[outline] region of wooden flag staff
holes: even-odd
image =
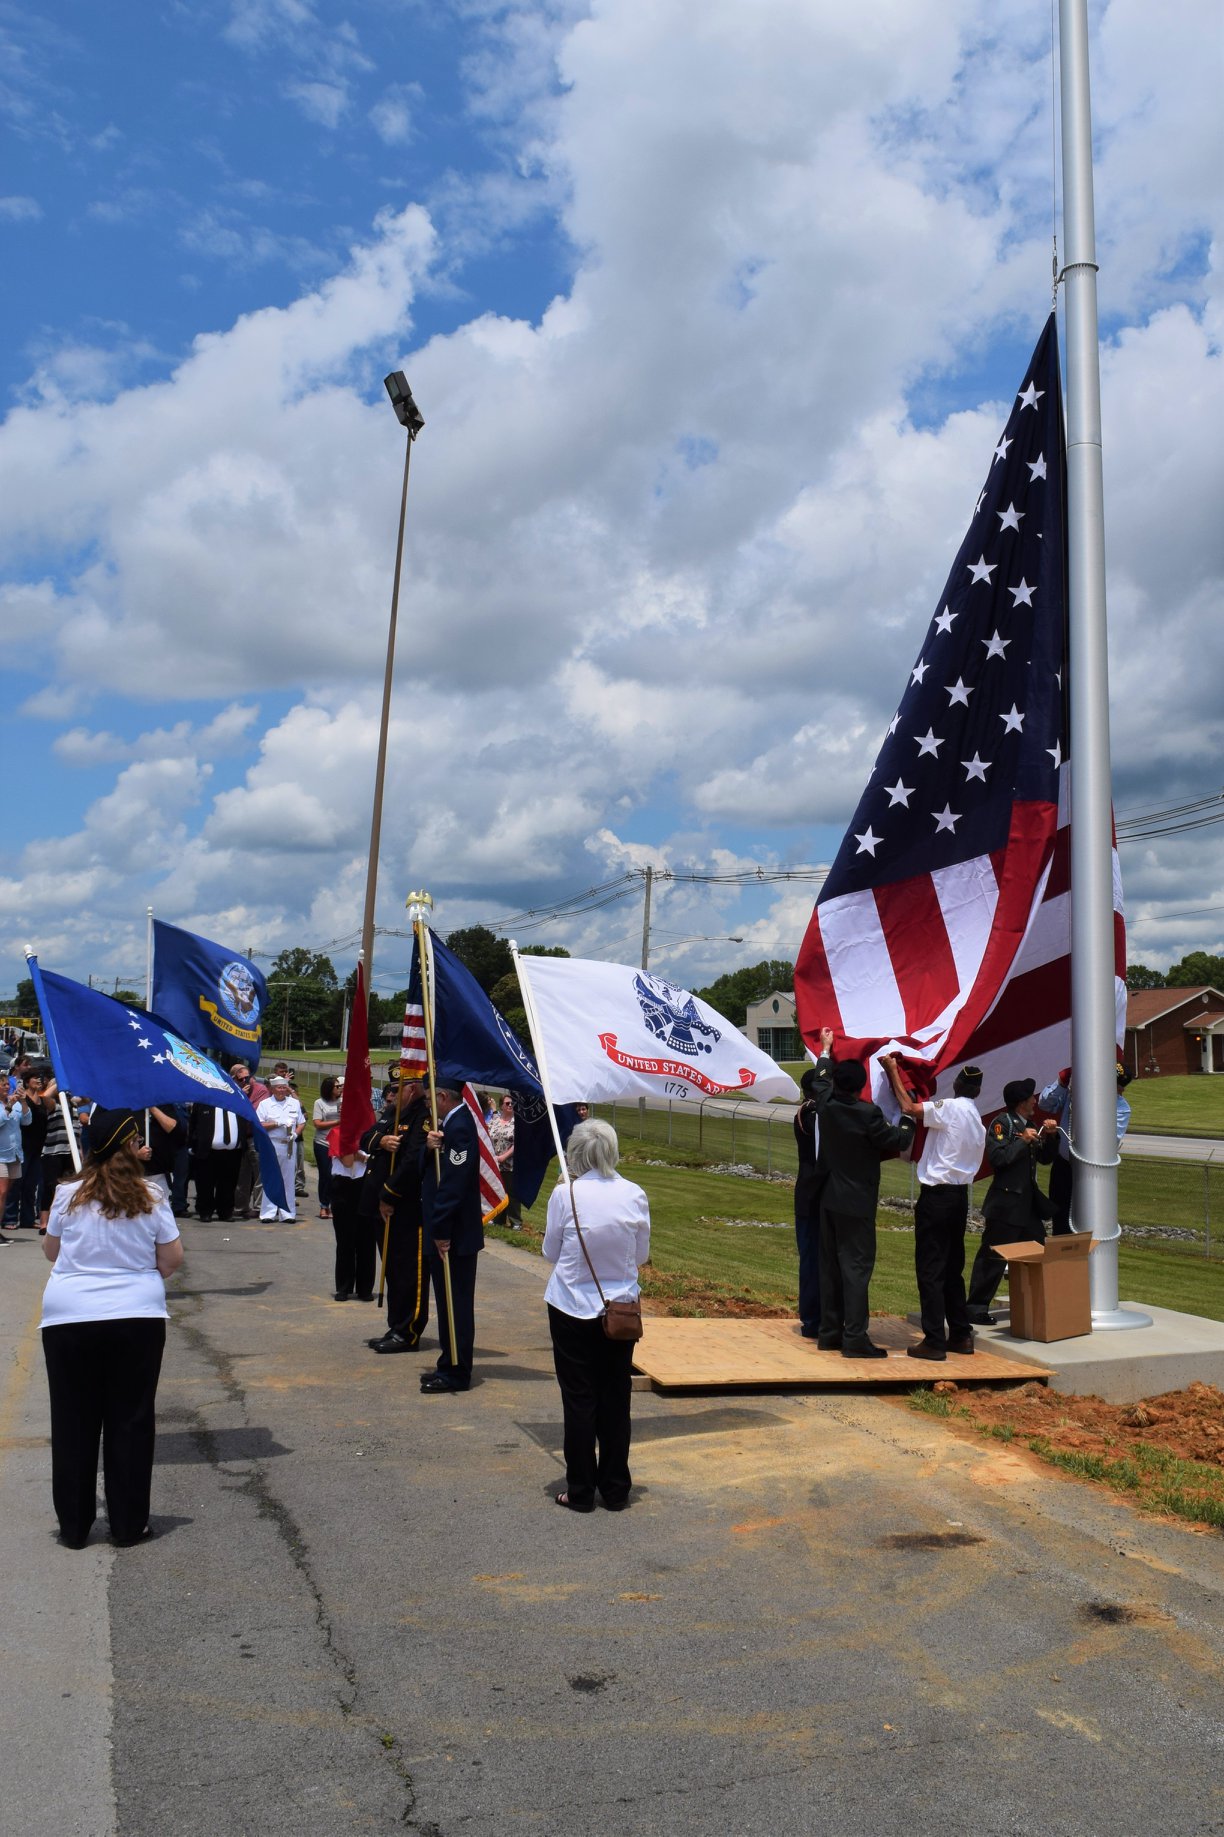
[[[433,999],[432,960],[426,944],[427,923],[424,915],[433,905],[432,897],[424,891],[410,893],[407,903],[417,947],[426,1051],[428,1085],[432,1133],[439,1131],[433,1024]],[[451,1279],[448,1254],[439,1252],[443,1274],[452,1367],[459,1366]],[[436,1181],[440,1184],[441,1176],[440,1148],[434,1147]]]

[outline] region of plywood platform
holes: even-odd
[[[644,1336],[635,1347],[634,1366],[657,1390],[804,1389],[827,1387],[907,1387],[948,1378],[959,1384],[1008,1384],[1047,1380],[1051,1372],[1029,1361],[1013,1360],[989,1348],[980,1338],[974,1355],[949,1355],[944,1363],[914,1361],[906,1356],[906,1348],[921,1337],[906,1321],[892,1318],[872,1319],[871,1339],[888,1350],[888,1359],[846,1359],[837,1351],[819,1351],[814,1340],[803,1338],[798,1321],[783,1319],[702,1319],[646,1315]]]

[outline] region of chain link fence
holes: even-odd
[[[720,1099],[710,1102],[639,1106],[636,1102],[594,1106],[594,1112],[612,1123],[623,1143],[668,1150],[667,1159],[724,1172],[794,1180],[798,1167],[791,1108]],[[1224,1257],[1224,1157],[1214,1145],[1204,1140],[1202,1160],[1144,1157],[1125,1152],[1119,1170],[1119,1219],[1125,1238],[1137,1243],[1180,1245],[1214,1258]],[[881,1204],[911,1208],[918,1194],[914,1164],[895,1159],[882,1165]],[[974,1190],[979,1206],[986,1190],[983,1181]]]

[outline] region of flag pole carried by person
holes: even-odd
[[[432,1133],[439,1130],[434,1042],[434,993],[429,931],[426,914],[433,906],[432,896],[422,890],[409,894],[407,905],[416,944],[421,986],[421,1001],[425,1039],[426,1064]],[[442,1265],[452,1365],[458,1366],[459,1361],[449,1260],[447,1253],[439,1253]],[[441,1181],[441,1151],[434,1147],[436,1180]]]
[[[67,1093],[64,1087],[62,1065],[55,1031],[54,1018],[46,1006],[39,1006],[57,1086],[57,1099],[64,1125],[70,1154],[75,1172],[79,1174],[82,1170],[81,1158]],[[37,959],[32,946],[26,945],[24,951],[28,969],[37,986],[36,967]],[[147,1114],[146,1110],[146,1143],[147,1139]]]

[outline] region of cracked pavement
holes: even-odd
[[[499,1245],[483,1256],[477,1294],[477,1385],[465,1396],[420,1397],[421,1356],[376,1358],[364,1342],[382,1324],[375,1308],[330,1300],[330,1227],[308,1217],[295,1226],[188,1222],[161,1387],[152,1544],[114,1553],[102,1533],[80,1554],[52,1543],[42,1365],[31,1329],[44,1269],[33,1244],[9,1252],[1,1306],[12,1350],[0,1410],[0,1509],[20,1530],[20,1557],[6,1569],[5,1663],[27,1726],[10,1747],[13,1829],[124,1837],[405,1831],[440,1837],[530,1832],[821,1833],[914,1819],[989,1833],[1224,1832],[1224,1539],[1152,1520],[999,1444],[977,1444],[877,1396],[634,1396],[636,1502],[627,1514],[557,1512],[560,1430],[538,1259]]]

